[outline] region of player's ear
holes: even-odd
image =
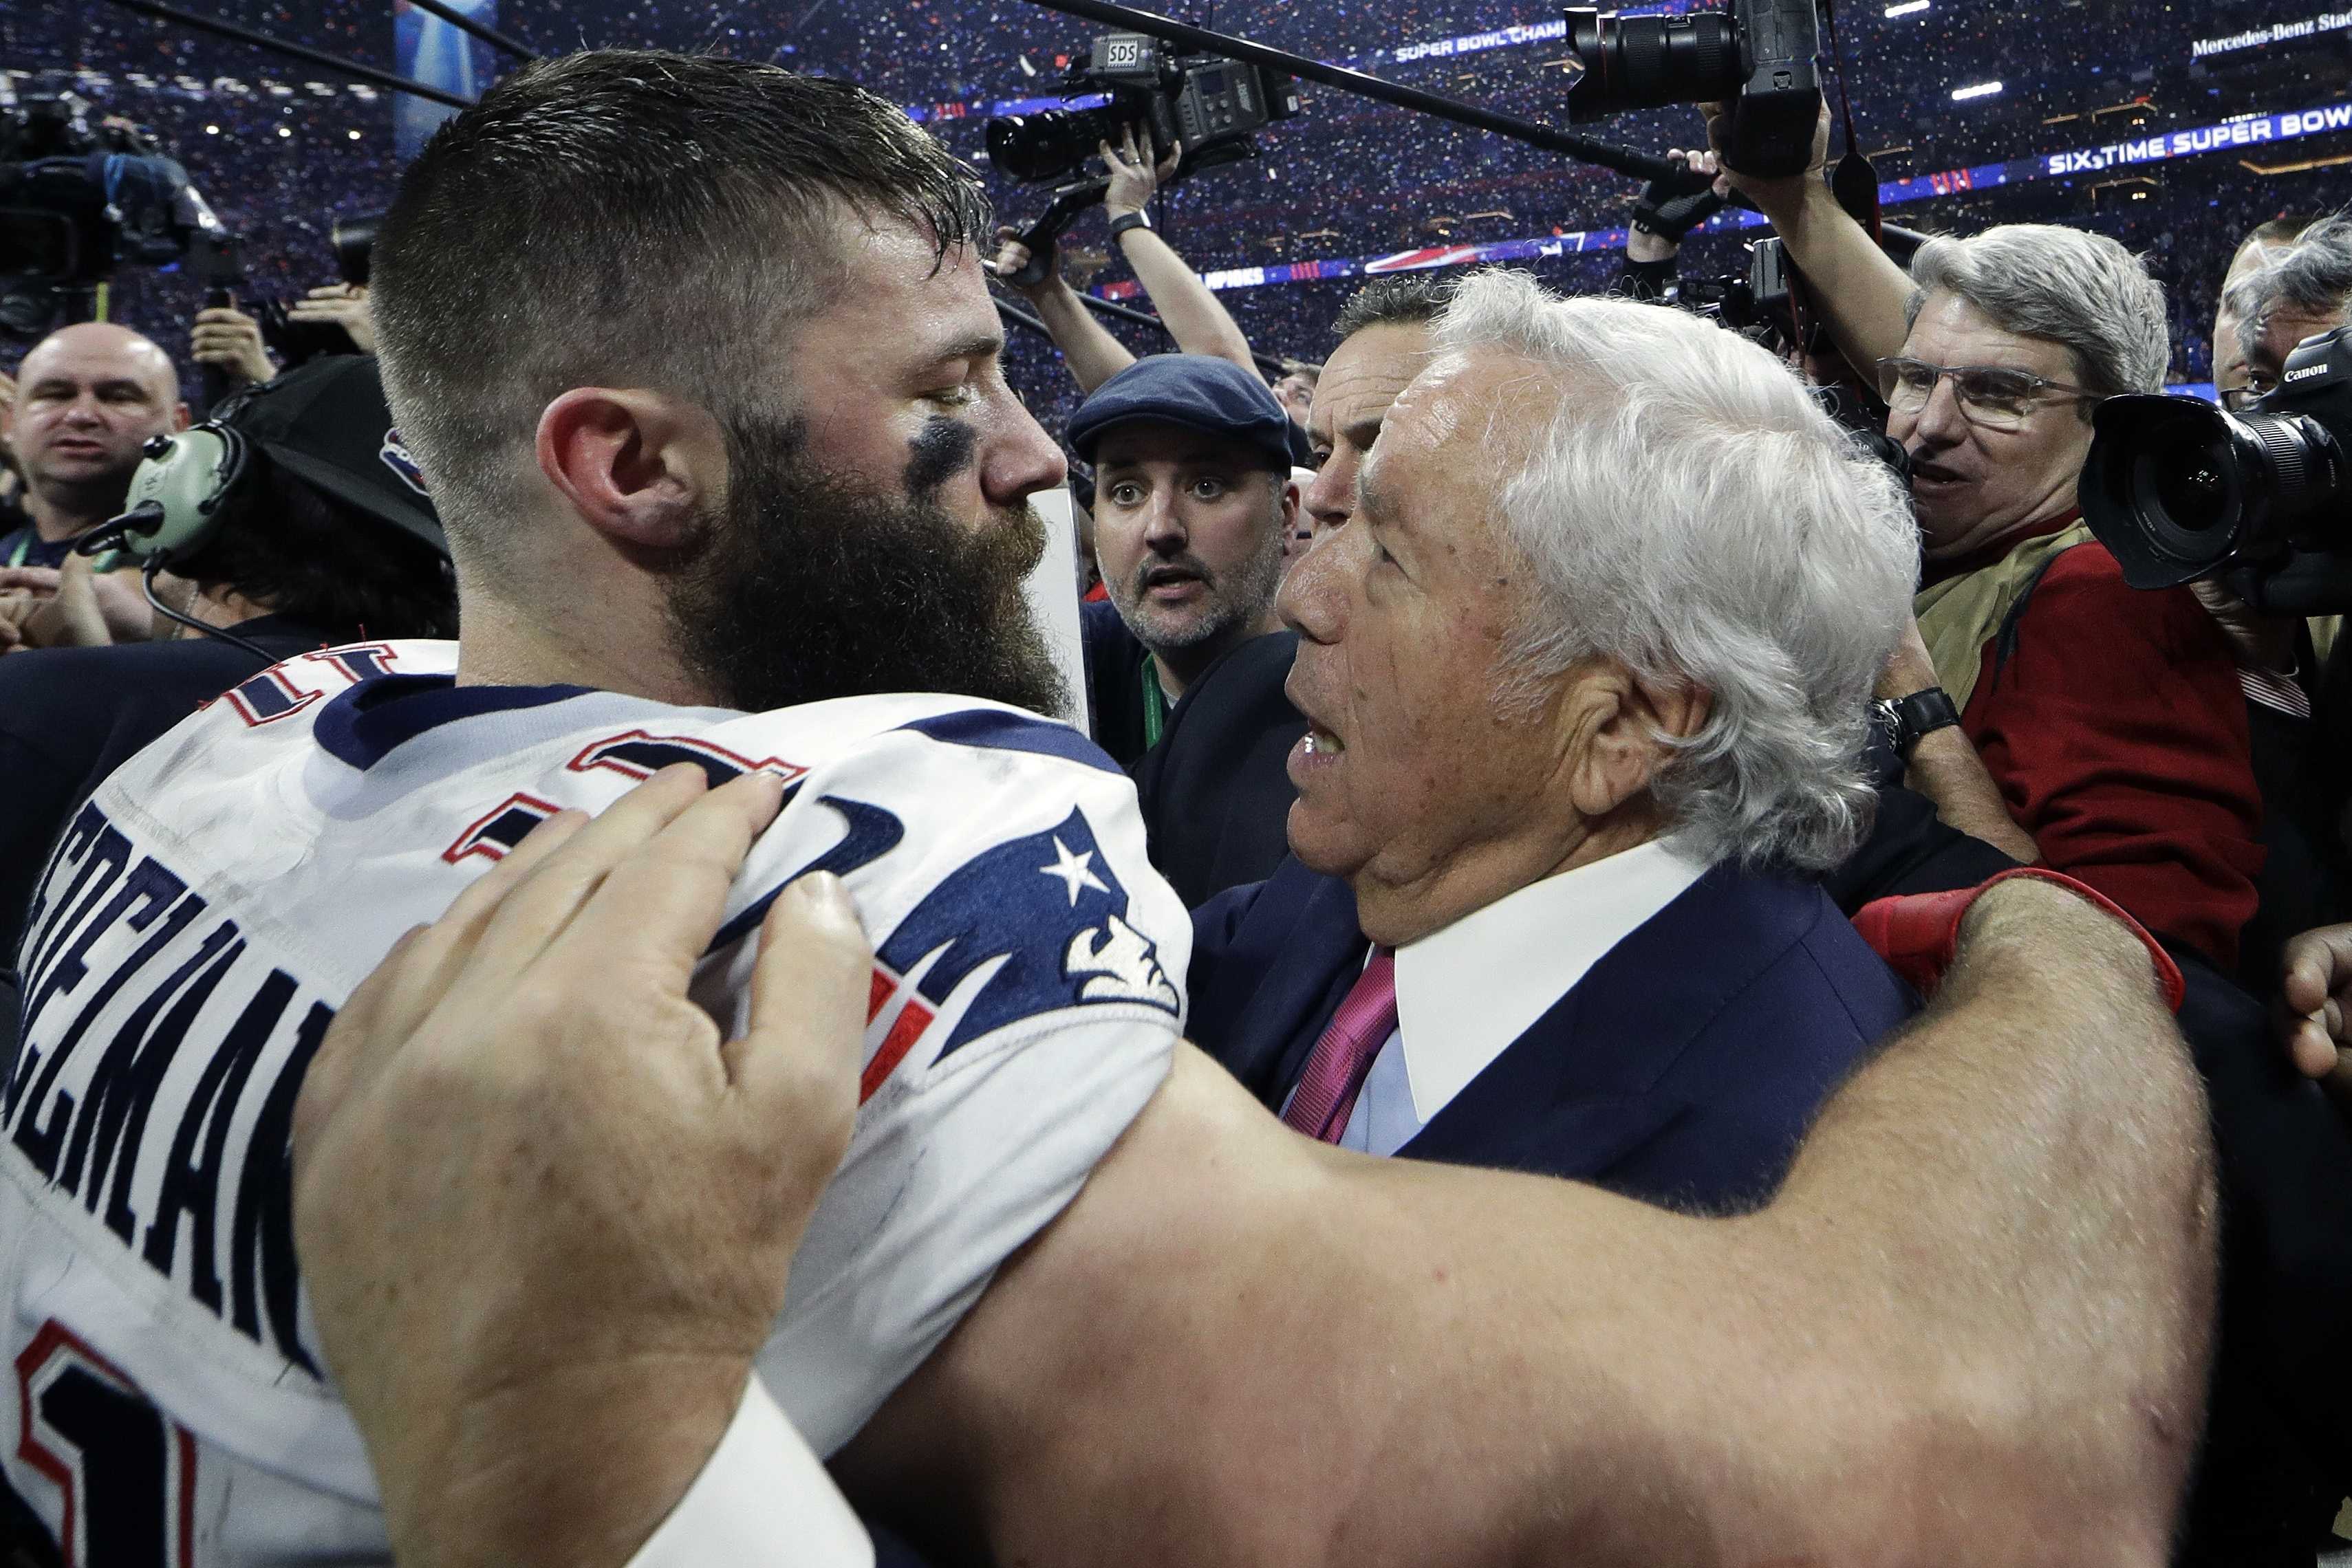
[[[536,455],[541,470],[586,523],[619,543],[647,549],[672,549],[690,541],[707,508],[724,495],[727,465],[723,434],[708,410],[667,394],[644,389],[574,388],[553,399],[541,413],[536,434]]]

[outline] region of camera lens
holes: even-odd
[[[1734,17],[1725,13],[1701,12],[1683,16],[1623,17],[1579,7],[1569,11],[1570,45],[1585,68],[1570,96],[1570,121],[1587,121],[1631,110],[1712,100],[1736,95],[1743,82],[1738,36]]]
[[[1115,131],[1104,111],[1050,110],[1034,114],[995,117],[986,121],[985,139],[992,164],[1014,179],[1035,183],[1055,181],[1074,173],[1087,158],[1096,153],[1098,143],[1114,136]]]
[[[2133,460],[2132,489],[2140,499],[2151,529],[2176,549],[2191,555],[2219,530],[2225,539],[2243,501],[2226,448],[2199,433],[2184,431],[2179,443],[2137,453]]]
[[[2137,395],[2109,399],[2095,414],[2095,434],[2079,493],[2085,520],[2136,588],[2164,588],[2207,577],[2250,552],[2283,546],[2299,524],[2336,504],[2341,478],[2336,442],[2325,426],[2305,414],[2257,413],[2236,416],[2191,398]]]

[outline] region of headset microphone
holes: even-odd
[[[154,579],[160,570],[201,550],[219,531],[226,502],[248,472],[249,448],[242,433],[226,424],[208,421],[174,434],[159,434],[145,444],[142,463],[130,486],[128,509],[90,530],[75,543],[76,553],[91,557],[94,571],[111,572],[134,564],[142,569],[142,588],[152,609],[166,619],[235,645],[271,664],[277,658],[244,637],[196,620],[165,604],[155,592]]]

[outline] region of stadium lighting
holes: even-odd
[[[1998,80],[1977,84],[1953,90],[1951,97],[1954,101],[1963,101],[1998,95],[2003,89],[2003,84]]]
[[[362,132],[354,128],[348,132],[349,138],[353,141],[357,141],[362,139]]]
[[[278,134],[282,138],[290,138],[293,133],[289,127],[280,126],[278,131]]]
[[[220,127],[216,124],[207,124],[205,128],[206,135],[220,135]]]
[[[1921,14],[1930,9],[1930,0],[1901,0],[1901,3],[1889,5],[1885,7],[1885,16],[1889,19]]]

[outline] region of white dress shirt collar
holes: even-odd
[[[1665,837],[1533,883],[1395,952],[1398,1022],[1415,1113],[1424,1124],[1567,993],[1610,950],[1690,887],[1708,868]]]

